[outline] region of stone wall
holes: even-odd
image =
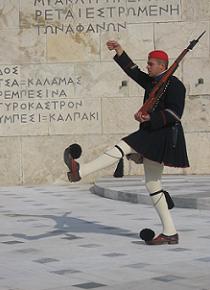
[[[183,121],[191,167],[187,169],[165,168],[165,173],[200,174],[210,174],[210,84],[209,80],[210,62],[209,28],[210,20],[210,0],[204,0],[47,0],[0,0],[0,155],[0,185],[59,183],[66,181],[66,170],[62,159],[63,149],[71,143],[76,142],[82,145],[84,152],[81,162],[88,161],[102,153],[104,149],[113,145],[122,137],[137,129],[138,125],[132,116],[142,103],[143,90],[125,75],[113,60],[113,53],[107,50],[105,44],[108,39],[118,40],[134,61],[145,71],[147,53],[155,48],[167,50],[172,62],[192,39],[197,37],[203,30],[207,32],[198,45],[185,58],[176,73],[183,80],[187,90],[186,107]],[[126,162],[126,174],[142,174],[143,170],[141,166]],[[84,179],[90,181],[104,174],[113,174],[113,166]]]

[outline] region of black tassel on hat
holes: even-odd
[[[113,175],[115,178],[123,177],[124,175],[124,159],[123,161],[124,154],[123,150],[117,145],[114,146],[121,152],[122,156],[122,157],[119,161],[116,169]]]

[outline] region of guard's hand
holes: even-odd
[[[149,114],[142,114],[142,112],[138,111],[138,112],[134,114],[134,116],[135,120],[141,123],[148,121],[151,119]]]
[[[123,52],[123,50],[121,46],[117,41],[113,40],[109,40],[106,44],[109,50],[115,50],[118,56],[121,56]]]
[[[113,40],[109,40],[109,42],[108,40],[106,44],[108,49],[111,50],[115,50],[120,47],[120,45],[117,41]]]

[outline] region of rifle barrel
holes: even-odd
[[[202,36],[207,32],[205,31],[196,39],[192,40],[187,48],[188,51],[193,49],[194,47],[198,42]]]
[[[198,42],[202,36],[207,32],[205,30],[197,39]]]

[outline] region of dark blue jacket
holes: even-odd
[[[150,115],[150,121],[142,123],[139,130],[123,138],[122,139],[138,152],[147,158],[164,164],[168,166],[179,167],[188,167],[189,165],[186,149],[185,139],[183,129],[180,120],[184,110],[186,89],[182,82],[173,75],[169,80],[169,81],[165,91],[155,109]],[[145,89],[144,102],[148,99],[149,94],[156,83],[161,77],[152,78],[147,74],[139,69],[139,68],[124,51],[121,56],[115,55],[114,60],[118,63],[125,73]]]

